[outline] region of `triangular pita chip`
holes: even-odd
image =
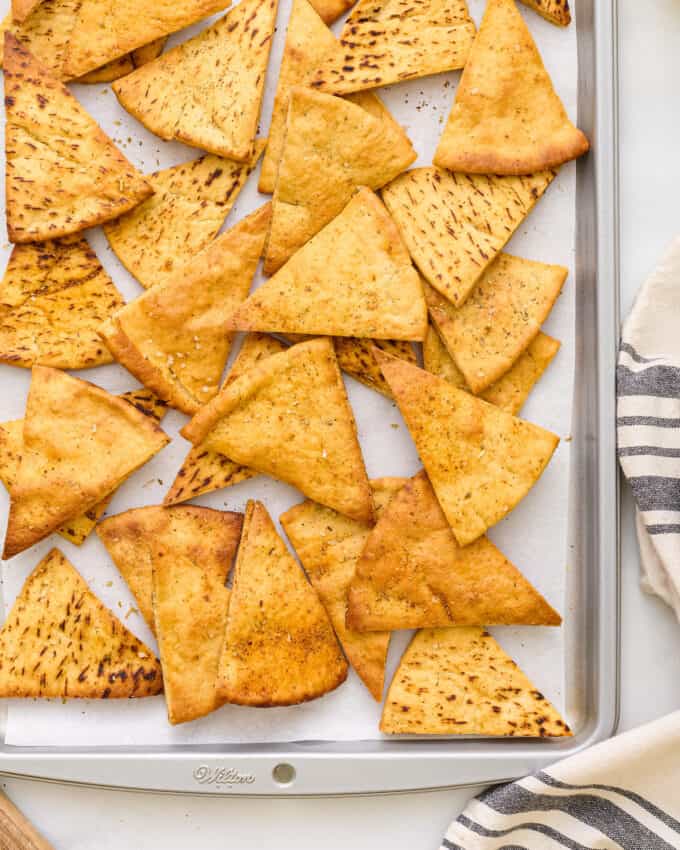
[[[442,508],[459,544],[466,547],[506,515],[524,498],[543,472],[559,442],[559,437],[538,426],[520,419],[480,399],[417,367],[376,350],[376,355],[408,427]]]
[[[432,167],[414,169],[399,177],[382,190],[382,197],[397,225],[414,261],[427,281],[457,307],[463,303],[478,279],[529,213],[555,176],[555,172],[548,171],[525,177],[504,177],[458,174]]]
[[[340,40],[342,50],[336,58],[323,64],[313,78],[312,85],[327,93],[343,94],[387,85],[429,75],[462,68],[466,63],[475,35],[475,26],[464,0],[417,0],[407,6],[399,0],[359,0],[345,23]]]
[[[62,79],[66,52],[72,32],[76,11],[83,0],[43,0],[21,24],[13,20],[10,12],[0,23],[1,42],[0,52],[4,65],[4,33],[9,32],[47,69],[58,79]]]
[[[354,5],[355,0],[314,0],[310,3],[314,9],[326,24],[330,24],[341,16]],[[553,0],[553,2],[559,2],[559,0]]]
[[[97,333],[97,328],[124,304],[123,299],[86,240],[79,235],[58,240],[14,246],[0,288],[0,361],[18,366],[29,367],[37,364],[66,369],[83,369],[111,363],[113,358]]]
[[[402,172],[414,161],[416,155],[402,127],[397,124],[381,102],[371,92],[352,96],[352,101],[296,86],[290,94],[286,131],[273,201],[272,225],[265,260],[265,272],[271,274],[344,209],[359,185],[377,190]]]
[[[217,686],[218,699],[225,702],[261,707],[296,704],[319,697],[339,686],[346,678],[348,669],[327,614],[315,591],[279,536],[264,506],[258,502],[248,501],[241,540],[236,562],[223,649],[220,659]]]
[[[349,587],[347,627],[361,631],[390,630],[459,625],[559,625],[562,619],[523,575],[484,535],[463,549],[458,545],[427,477],[423,470],[406,483],[380,514],[376,525],[366,537],[365,545],[356,563],[356,572]]]
[[[501,648],[491,635],[482,628],[470,626],[444,629],[428,629],[417,632],[406,651],[389,688],[380,725],[381,731],[388,734],[472,735],[531,737],[559,737],[572,735],[569,728],[554,707]]]
[[[242,0],[222,18],[193,38],[170,50],[156,60],[114,83],[113,89],[123,107],[155,134],[166,140],[174,139],[218,155],[244,162],[250,160],[252,155],[276,14],[277,0]]]
[[[168,37],[163,36],[120,57],[105,65],[86,74],[74,81],[80,84],[100,84],[112,82],[157,58],[162,53]]]
[[[124,698],[152,696],[161,692],[163,686],[160,664],[153,652],[133,635],[96,597],[75,569],[57,549],[53,549],[36,567],[26,581],[0,632],[0,697]]]
[[[234,336],[224,331],[225,324],[237,306],[246,298],[262,252],[270,218],[270,204],[266,204],[217,238],[170,278],[152,288],[117,312],[102,329],[102,336],[118,361],[171,406],[191,415],[216,394]]]
[[[219,394],[199,411],[180,432],[195,445],[200,444],[224,454],[237,462],[284,481],[296,487],[306,496],[352,518],[367,522],[373,520],[373,501],[356,432],[356,426],[331,341],[319,338],[293,346],[286,351],[269,357],[223,388]]]
[[[513,0],[489,0],[482,22],[456,93],[455,101],[434,157],[434,165],[454,171],[483,174],[520,175],[556,167],[587,152],[589,144],[584,134],[572,124],[545,68],[533,38]]]
[[[500,254],[482,275],[463,305],[457,309],[449,301],[428,285],[424,289],[430,315],[442,339],[472,392],[479,394],[501,378],[513,365],[536,337],[560,293],[568,272],[567,268],[528,260],[507,254]]]
[[[561,26],[567,26],[571,21],[571,14],[569,4],[569,0],[522,0],[523,3],[536,11],[547,20]]]
[[[152,188],[120,152],[92,118],[65,87],[50,75],[11,34],[6,33],[4,63],[6,122],[6,156],[7,226],[11,242],[31,242],[57,238],[101,223],[128,211],[153,192]]]
[[[361,634],[346,627],[347,592],[354,574],[356,562],[370,533],[370,525],[352,520],[314,502],[306,501],[290,509],[280,517],[280,521],[314,587],[327,611],[346,657],[377,702],[382,699],[386,658],[390,637],[389,631]],[[388,502],[404,483],[404,478],[387,478],[371,481],[378,518],[382,515]]]
[[[148,180],[154,190],[154,194],[128,214],[105,225],[104,230],[111,246],[123,264],[146,289],[170,278],[214,239],[255,165],[265,143],[258,141],[252,159],[246,164],[209,155],[148,175]]]
[[[415,364],[417,363],[416,354],[412,344],[406,341],[392,340],[375,340],[355,338],[335,337],[334,342],[335,352],[340,368],[347,374],[369,387],[390,398],[391,392],[373,353],[374,346],[394,356]]]
[[[130,404],[98,387],[51,368],[36,366],[33,370],[23,427],[23,453],[12,495],[3,558],[11,557],[47,536],[68,521],[95,506],[114,491],[128,476],[160,450],[169,440],[157,423]]]
[[[300,334],[313,334],[410,340],[423,340],[427,327],[427,313],[421,283],[395,225],[377,196],[369,188],[362,188],[352,198],[341,213],[300,250],[271,278],[262,285],[235,312],[227,324],[231,329]]]
[[[14,22],[22,23],[43,0],[12,0],[11,4],[12,16]]]

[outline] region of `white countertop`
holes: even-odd
[[[83,789],[21,780],[2,781],[2,786],[13,800],[59,850],[139,850],[186,850],[228,847],[238,850],[275,846],[277,850],[345,849],[435,850],[448,823],[473,792],[440,792],[377,798],[325,800],[273,800],[205,799]],[[672,237],[680,231],[680,206],[676,200],[680,182],[680,112],[677,89],[680,72],[680,3],[676,0],[655,0],[651,3],[620,0],[621,101],[622,310],[626,313],[639,285]],[[638,584],[638,567],[630,498],[623,493],[622,730],[680,708],[680,628],[665,605],[641,593]]]

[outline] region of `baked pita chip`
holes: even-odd
[[[85,369],[110,363],[114,360],[97,333],[97,328],[124,304],[123,298],[83,236],[72,236],[65,239],[14,246],[0,288],[0,362],[29,368],[37,364],[66,369]]]
[[[249,161],[252,157],[272,37],[276,18],[277,0],[242,0],[222,18],[193,38],[173,48],[159,58],[113,84],[113,90],[123,107],[152,132],[166,140],[177,140],[217,155],[243,162]]]
[[[124,55],[108,63],[100,68],[94,70],[73,81],[82,84],[100,84],[112,82],[157,58],[162,54],[168,37],[163,36]]]
[[[152,696],[161,692],[163,685],[160,665],[152,650],[139,641],[96,597],[75,569],[57,549],[53,549],[36,567],[26,581],[0,632],[0,697],[123,698]]]
[[[522,175],[556,167],[587,152],[590,144],[584,134],[572,124],[545,68],[535,43],[514,0],[489,0],[482,22],[456,93],[455,101],[434,157],[434,164],[452,171],[483,174]]]
[[[11,242],[32,242],[58,238],[104,222],[129,210],[153,192],[152,188],[120,152],[92,118],[64,86],[54,78],[10,33],[6,33],[4,63],[6,122],[6,159],[7,227]]]
[[[380,725],[381,732],[389,734],[469,735],[533,737],[556,737],[571,736],[571,731],[555,708],[483,628],[469,626],[443,629],[425,629],[416,633],[402,659],[389,688]]]
[[[379,516],[376,525],[367,536],[348,590],[347,626],[358,631],[392,630],[457,625],[560,625],[561,617],[510,561],[484,535],[464,549],[458,545],[425,472],[422,471],[406,483],[393,497]]]
[[[284,352],[272,355],[223,388],[180,432],[196,446],[200,444],[226,455],[238,463],[284,481],[296,487],[306,496],[357,520],[369,522],[373,520],[373,501],[357,436],[355,422],[330,339],[319,338],[293,346]]]
[[[571,21],[571,14],[569,4],[569,0],[522,0],[523,3],[536,11],[547,20],[561,26],[567,26]]]
[[[356,562],[370,533],[370,526],[350,519],[312,501],[306,501],[291,508],[280,517],[280,521],[322,603],[326,609],[346,657],[377,702],[382,700],[385,666],[390,636],[389,631],[360,634],[346,626],[347,593],[354,574]],[[385,478],[371,481],[377,516],[381,516],[390,500],[405,482],[402,478]]]
[[[462,68],[466,63],[475,35],[475,26],[464,0],[417,0],[407,6],[398,0],[359,0],[346,22],[340,37],[341,52],[331,60],[324,63],[316,73],[311,84],[323,91],[335,94],[345,94]]]
[[[340,17],[354,5],[355,0],[314,0],[311,4],[314,9],[326,24],[330,24]]]
[[[264,141],[257,141],[252,159],[247,164],[239,163],[209,155],[149,175],[148,179],[154,190],[154,194],[128,214],[106,225],[104,230],[111,246],[123,264],[146,289],[170,279],[216,236],[262,152]]]
[[[561,291],[568,274],[568,268],[528,260],[507,254],[500,254],[482,275],[463,305],[457,309],[434,289],[426,285],[424,290],[431,318],[448,350],[473,393],[479,394],[496,382],[514,365],[539,332]]]
[[[4,33],[9,32],[47,69],[58,79],[62,79],[66,51],[72,35],[76,12],[83,0],[42,0],[32,13],[21,23],[14,21],[10,12],[0,25],[2,47],[0,49],[4,65]]]
[[[334,341],[335,353],[341,370],[365,385],[390,398],[392,397],[391,392],[373,353],[373,348],[376,347],[392,355],[416,364],[417,360],[414,348],[410,342],[395,340],[375,340],[354,338],[336,337]]]
[[[557,174],[552,170],[524,177],[504,177],[458,174],[432,167],[412,169],[382,189],[382,197],[397,225],[414,261],[427,281],[457,307],[463,303],[481,275],[494,259],[529,213]]]
[[[361,188],[339,215],[291,258],[278,272],[255,291],[233,314],[227,325],[230,329],[276,332],[284,334],[304,334],[410,340],[423,340],[427,327],[427,314],[421,283],[395,225],[377,196],[369,188]]]
[[[170,278],[152,288],[117,312],[101,330],[102,337],[118,361],[171,406],[191,415],[218,392],[220,380],[233,342],[233,335],[225,332],[225,325],[236,307],[246,298],[261,256],[270,219],[270,204],[266,204],[217,238]]]
[[[315,591],[277,533],[264,505],[259,502],[248,501],[241,541],[237,556],[223,648],[219,663],[217,685],[218,699],[224,702],[261,707],[291,705],[314,699],[336,688],[346,679],[348,668],[327,614]]]
[[[160,450],[169,440],[157,423],[123,399],[115,397],[98,387],[48,367],[36,366],[33,371],[24,421],[22,456],[12,494],[3,558],[8,558],[27,548],[99,503],[108,496],[134,471]]]
[[[376,355],[415,443],[439,502],[460,546],[467,546],[505,516],[524,498],[543,472],[559,442],[558,436],[533,424],[517,418],[495,406],[451,385],[447,381],[376,349]]]
[[[41,2],[41,0],[12,0],[11,5],[11,11],[13,20],[18,23],[22,23]]]

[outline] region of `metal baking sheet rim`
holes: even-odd
[[[300,743],[256,745],[95,748],[37,748],[0,745],[0,773],[18,777],[140,791],[243,796],[337,796],[409,792],[496,783],[530,773],[611,736],[617,728],[619,713],[620,592],[619,581],[619,480],[615,449],[615,367],[619,325],[617,99],[617,1],[579,0],[577,14],[579,65],[579,122],[593,141],[593,151],[577,165],[576,307],[577,337],[577,388],[574,409],[570,542],[581,569],[573,572],[579,598],[590,602],[566,620],[577,661],[568,671],[573,690],[583,701],[567,712],[578,730],[573,738],[562,741],[510,739],[438,739]],[[596,362],[596,369],[582,368]]]

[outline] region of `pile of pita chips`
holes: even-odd
[[[569,4],[569,0],[522,0],[523,3],[536,11],[547,20],[555,24],[562,26],[568,26],[571,21],[571,14]]]
[[[110,83],[128,74],[160,56],[166,44],[167,37],[163,36],[124,55],[113,61],[78,78],[73,81],[82,84],[97,84]]]
[[[473,735],[532,737],[568,737],[572,733],[555,708],[502,649],[490,634],[481,628],[469,626],[443,629],[428,629],[417,632],[402,659],[389,688],[380,725],[381,731],[388,734]]]
[[[424,471],[404,484],[381,513],[375,526],[366,537],[348,593],[347,626],[358,631],[392,630],[457,625],[559,625],[562,619],[511,562],[484,536],[463,549],[458,545]]]
[[[342,94],[370,89],[429,75],[462,68],[466,63],[475,35],[475,28],[465,0],[415,0],[407,3],[403,0],[359,0],[346,22],[341,34],[340,45],[342,49],[331,61],[326,61],[313,78],[311,85],[329,93]]]
[[[217,696],[221,701],[260,707],[295,704],[317,698],[337,687],[346,679],[348,668],[327,614],[315,591],[279,536],[264,506],[258,502],[248,501],[242,535],[236,562],[223,648],[218,667]]]
[[[246,163],[252,156],[277,8],[277,0],[242,0],[225,15],[195,37],[170,50],[157,59],[113,84],[113,89],[123,107],[155,134],[166,140],[174,139],[224,157]]]
[[[160,666],[152,651],[127,630],[95,596],[81,577],[59,550],[53,549],[37,566],[26,581],[0,632],[0,697],[123,698],[152,696],[161,692],[163,686]]]
[[[538,50],[514,0],[489,0],[482,23],[457,90],[454,104],[434,157],[435,165],[455,171],[483,174],[524,175],[558,166],[587,152],[589,144],[584,134],[572,124],[545,68]]]

